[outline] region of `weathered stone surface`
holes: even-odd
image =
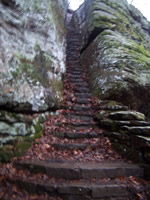
[[[138,112],[132,111],[120,111],[116,112],[111,112],[109,115],[110,118],[116,120],[139,120],[144,121],[145,119],[145,118],[144,114]]]
[[[133,6],[128,4],[126,0],[106,0],[108,1],[100,0],[86,0],[84,4],[76,11],[74,18],[80,27],[81,29],[81,50],[82,54],[81,58],[82,64],[88,68],[89,72],[89,83],[94,94],[104,99],[113,99],[122,102],[126,105],[128,105],[132,108],[141,110],[147,114],[150,112],[149,106],[150,92],[150,74],[149,70],[150,62],[150,24],[137,9]]]
[[[74,150],[79,150],[83,151],[89,148],[93,149],[97,147],[97,145],[95,144],[89,144],[91,143],[87,144],[83,144],[77,143],[70,144],[66,143],[67,144],[63,143],[56,143],[52,145],[54,146],[54,147],[59,150],[71,150],[76,149]]]
[[[150,126],[145,126],[147,127],[143,126],[144,127],[134,126],[130,127],[128,126],[124,126],[123,125],[122,130],[126,131],[130,134],[132,134],[144,136],[150,136]]]
[[[4,0],[0,2],[0,30],[1,34],[0,41],[0,94],[0,106],[10,108],[19,111],[43,111],[58,106],[62,101],[62,76],[65,71],[65,44],[66,42],[64,22],[67,6],[67,0],[63,1],[58,0],[54,1],[50,0],[39,1],[33,0],[34,1],[26,0],[20,0],[8,1]]]

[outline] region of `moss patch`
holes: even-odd
[[[41,137],[44,129],[44,127],[41,123],[40,118],[32,119],[33,122],[34,123],[27,126],[32,126],[31,129],[35,129],[30,131],[33,132],[28,135],[21,137],[23,136],[15,136],[15,138],[11,138],[13,139],[6,144],[2,144],[4,145],[0,148],[0,162],[2,163],[9,162],[11,159],[12,158],[16,156],[23,156],[26,152],[31,146],[32,144],[35,140],[36,139]]]

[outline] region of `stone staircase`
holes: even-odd
[[[83,200],[125,200],[134,199],[137,191],[133,189],[129,182],[129,177],[143,178],[144,174],[143,168],[124,160],[117,155],[108,144],[107,155],[105,152],[104,147],[109,142],[108,138],[104,136],[103,130],[99,127],[99,123],[94,121],[94,110],[92,104],[92,95],[89,88],[87,80],[86,70],[80,66],[79,59],[79,35],[78,30],[74,28],[73,20],[68,32],[67,59],[67,70],[64,84],[65,88],[64,93],[64,108],[65,112],[64,116],[66,119],[54,125],[58,127],[58,131],[50,131],[51,137],[60,139],[58,140],[53,139],[52,145],[54,149],[54,151],[63,152],[64,157],[60,159],[48,157],[44,160],[35,159],[15,160],[13,164],[14,168],[23,174],[23,172],[29,175],[26,179],[22,174],[22,176],[10,178],[10,181],[14,183],[24,190],[28,191],[30,193],[34,193],[38,194],[47,193],[51,196],[62,198],[64,200],[74,200],[78,199]],[[73,152],[72,154],[71,161],[65,159],[65,155],[69,152]],[[83,159],[78,159],[78,154],[82,153]],[[32,177],[36,176],[36,182]],[[100,144],[104,140],[104,144]],[[62,126],[64,131],[61,131]]]

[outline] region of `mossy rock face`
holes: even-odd
[[[84,4],[77,11],[74,16],[75,19],[78,25],[81,29],[81,47],[82,53],[81,60],[82,64],[88,68],[89,74],[89,82],[94,95],[104,99],[109,99],[119,101],[133,109],[144,112],[148,117],[150,112],[149,106],[150,92],[150,24],[139,11],[134,6],[128,5],[126,0],[121,1],[115,0],[86,0]]]
[[[36,138],[38,138],[42,136],[43,130],[43,124],[46,119],[46,114],[27,115],[23,114],[12,113],[5,111],[1,111],[0,114],[0,162],[9,162],[12,157],[17,156],[21,156],[25,154],[26,152],[30,147]]]
[[[0,56],[0,63],[1,73],[0,77],[1,81],[0,90],[0,106],[6,107],[12,110],[21,112],[24,111],[32,112],[45,111],[51,108],[58,108],[62,102],[63,79],[63,75],[65,71],[65,60],[66,54],[65,50],[66,44],[66,32],[64,22],[68,4],[67,0],[63,1],[57,0],[56,1],[40,0],[15,0],[10,3],[3,3],[6,1],[0,1],[0,11],[2,14],[1,23],[6,25],[2,29],[1,34],[2,38],[0,49],[2,53]],[[9,40],[5,39],[9,37]]]

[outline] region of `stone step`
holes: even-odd
[[[77,92],[79,93],[76,92],[74,93],[75,97],[86,98],[92,97],[92,94],[90,93],[81,93]]]
[[[74,78],[70,77],[70,81],[73,82],[81,82],[85,80],[81,77],[82,78]]]
[[[61,138],[74,139],[74,140],[78,139],[91,138],[98,138],[103,137],[103,134],[102,133],[90,132],[84,132],[86,133],[82,132],[63,132],[65,133],[57,132],[52,132],[50,133],[56,137]]]
[[[87,88],[81,86],[79,87],[73,88],[73,91],[81,93],[89,93],[91,91],[89,90],[91,89]]]
[[[76,70],[76,71],[71,70],[67,70],[67,73],[73,74],[77,75],[75,74],[79,75],[77,74],[82,74],[84,72],[82,71],[78,70],[80,71]]]
[[[70,114],[73,114],[81,116],[93,117],[93,113],[91,112],[76,112],[74,113],[70,112]],[[68,112],[68,114],[69,114],[69,113]]]
[[[71,78],[75,78],[79,79],[85,76],[84,74],[76,74],[78,75],[74,74],[76,75],[72,74],[68,74],[68,77]]]
[[[91,103],[91,100],[88,98],[76,98],[75,102],[79,104],[84,104]]]
[[[80,65],[76,66],[72,66],[74,67],[69,66],[67,69],[67,72],[73,74],[71,73],[78,72],[83,73],[84,71],[81,67]]]
[[[97,122],[72,122],[70,123],[68,124],[67,122],[66,124],[70,125],[69,124],[72,126],[94,126],[98,124]]]
[[[74,37],[70,37],[70,39],[69,37],[67,41],[68,43],[71,42],[75,42],[75,43],[79,42],[79,38],[77,37],[72,38]]]
[[[68,102],[68,105],[72,105],[70,104],[73,102],[80,105],[83,104],[91,104],[91,100],[88,98],[76,98],[72,101],[72,100],[73,99],[68,97],[67,99],[66,106]]]
[[[71,110],[76,111],[90,111],[88,110],[92,109],[92,107],[87,105],[82,105],[84,106],[79,105],[76,105],[72,106]]]
[[[49,181],[45,182],[38,181],[36,182],[31,180],[31,181],[26,180],[17,178],[19,179],[17,179],[10,181],[17,185],[20,189],[27,191],[28,193],[35,194],[41,194],[48,193],[48,195],[54,195],[63,199],[64,200],[110,200],[110,196],[112,200],[126,200],[133,199],[132,196],[135,192],[130,193],[129,189],[128,188],[124,183],[119,183],[111,182],[106,183],[105,181],[97,183],[92,183],[88,181],[82,180],[83,181],[70,182],[66,182],[54,183]]]
[[[73,68],[75,69],[71,69],[67,70],[67,74],[68,73],[74,74],[72,73],[77,74],[75,73],[79,74],[83,73],[83,72],[82,68],[80,71],[80,68]]]
[[[96,122],[69,122],[71,123],[67,122],[65,123],[57,123],[54,125],[59,126],[64,126],[64,125],[70,128],[73,128],[75,130],[81,130],[79,129],[88,130],[90,128],[95,127],[93,126],[97,127],[98,125],[98,123]]]
[[[129,164],[122,161],[108,161],[97,163],[85,162],[87,163],[77,162],[57,161],[49,160],[51,161],[44,161],[32,160],[30,161],[15,161],[14,166],[18,169],[25,170],[29,170],[34,173],[42,173],[52,177],[59,178],[68,179],[66,180],[90,179],[94,179],[113,178],[121,176],[129,177],[130,176],[139,177],[143,177],[144,173],[144,170],[136,165],[132,164]]]
[[[81,120],[88,121],[89,123],[89,121],[93,120],[93,116],[83,116],[78,114],[72,113],[67,113],[65,116],[68,118],[72,119]]]
[[[86,82],[84,82],[83,84],[82,82],[82,87],[88,87],[90,85]],[[74,83],[70,83],[73,85],[79,87],[77,86],[81,86],[81,83],[75,82]]]
[[[64,150],[78,150],[83,151],[89,148],[91,149],[95,149],[98,145],[94,144],[86,143],[88,144],[73,143],[69,144],[71,143],[55,143],[52,145],[55,149],[63,151]]]

